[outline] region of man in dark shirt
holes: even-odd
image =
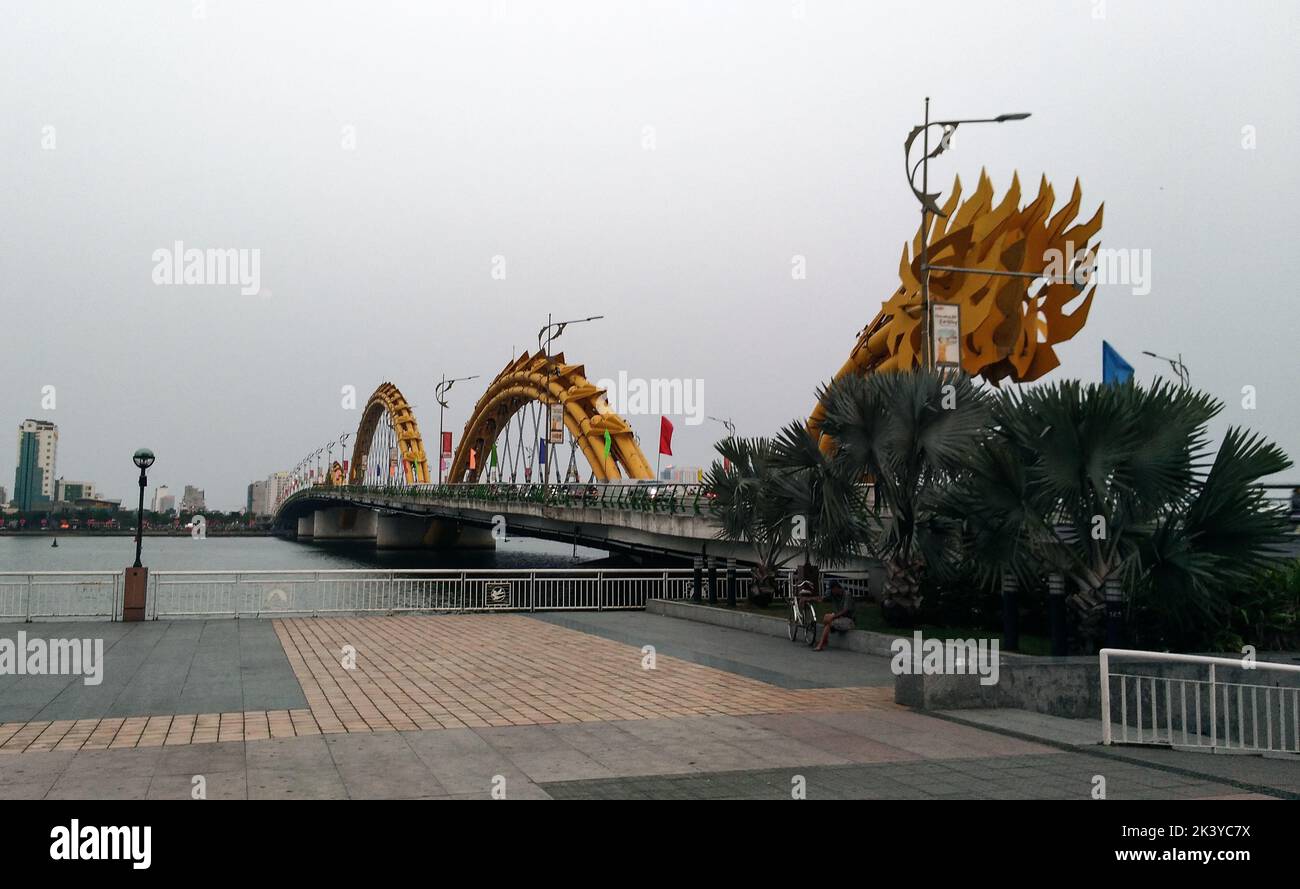
[[[821,637],[814,651],[821,651],[826,647],[832,630],[845,631],[853,629],[855,625],[853,614],[855,606],[853,595],[844,589],[840,582],[836,581],[831,584],[827,600],[831,602],[831,610],[823,616],[823,628]]]

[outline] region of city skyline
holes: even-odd
[[[237,2],[206,17],[81,8],[67,48],[85,61],[73,70],[41,51],[38,35],[73,12],[29,9],[0,38],[14,69],[0,154],[14,192],[0,213],[11,240],[0,273],[0,298],[17,337],[0,354],[0,422],[47,418],[66,430],[61,459],[113,496],[133,496],[135,448],[154,449],[158,473],[203,484],[213,509],[242,508],[247,486],[358,426],[359,410],[342,407],[349,386],[360,404],[385,379],[410,398],[431,453],[438,424],[434,387],[440,376],[480,375],[452,390],[444,426],[457,437],[485,383],[535,339],[546,318],[606,317],[568,330],[554,346],[599,378],[698,380],[703,413],[733,418],[740,435],[762,435],[810,412],[817,390],[845,360],[857,331],[897,287],[899,248],[917,232],[917,208],[899,165],[902,143],[930,95],[936,117],[1032,111],[1029,121],[962,130],[931,168],[931,187],[947,195],[957,175],[969,191],[984,167],[1001,194],[1017,169],[1026,193],[1046,174],[1062,202],[1079,177],[1085,217],[1105,203],[1102,245],[1149,258],[1145,283],[1100,285],[1087,327],[1058,349],[1063,364],[1044,379],[1100,380],[1103,336],[1149,381],[1171,369],[1144,351],[1184,358],[1194,384],[1225,402],[1212,434],[1240,424],[1300,452],[1300,419],[1286,366],[1300,310],[1284,286],[1300,269],[1282,234],[1295,227],[1297,207],[1274,196],[1296,190],[1298,133],[1285,85],[1300,76],[1291,42],[1297,11],[1256,2],[1211,16],[1181,15],[1177,3],[1113,4],[1100,20],[1089,5],[1015,4],[996,18],[960,3],[926,16],[934,46],[1005,45],[1005,19],[1037,35],[1068,31],[1068,39],[1018,41],[1013,52],[939,53],[924,66],[899,58],[916,33],[911,15],[817,4],[796,20],[780,10],[749,16],[728,5],[600,16],[594,3],[531,11],[511,4],[502,22],[470,8],[407,16],[399,27],[350,11],[314,18]],[[674,447],[684,462],[709,466],[720,425],[678,422]],[[346,66],[305,47],[338,44],[356,27],[375,32]],[[186,285],[188,248],[215,262],[225,284]],[[627,418],[652,452],[658,415]],[[202,125],[178,130],[164,122],[203,107]],[[58,350],[41,337],[49,316],[61,318]],[[648,22],[672,37],[670,57],[649,35]],[[0,453],[0,478],[11,480],[16,466]],[[121,58],[98,34],[120,34]]]

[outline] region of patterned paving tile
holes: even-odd
[[[659,654],[650,670],[641,648],[515,615],[470,615],[287,619],[274,621],[275,630],[309,705],[303,709],[191,714],[0,724],[0,755],[28,752],[160,747],[336,734],[563,724],[707,716],[737,716],[839,710],[897,710],[890,687],[789,689]]]

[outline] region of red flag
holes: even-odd
[[[661,419],[661,426],[659,448],[659,454],[672,456],[671,441],[673,430],[673,425],[664,415]]]

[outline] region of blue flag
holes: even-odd
[[[1103,384],[1122,384],[1130,380],[1134,373],[1133,367],[1107,342],[1103,340],[1102,364]]]
[[[539,439],[539,463],[543,465],[547,464],[547,452],[548,448],[546,439]]]

